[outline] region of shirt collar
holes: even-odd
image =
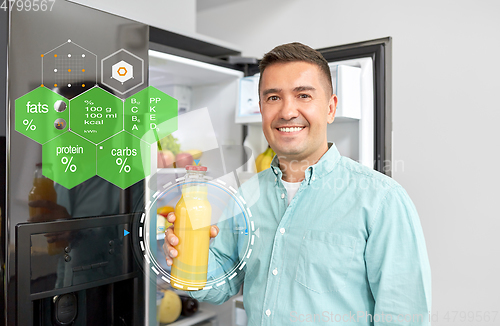
[[[321,178],[332,171],[335,166],[341,158],[340,154],[334,143],[329,142],[327,151],[320,159],[317,163],[309,166],[305,171],[305,180],[307,184],[309,184],[314,181]],[[279,160],[276,154],[271,163],[271,168],[276,176],[278,181],[282,176],[282,172],[279,166]]]

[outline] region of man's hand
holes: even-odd
[[[173,259],[178,255],[178,251],[174,247],[179,243],[179,239],[175,236],[174,231],[174,225],[171,225],[165,232],[165,241],[163,247],[164,252],[166,256],[167,265],[170,266],[173,264]],[[210,238],[214,238],[218,235],[219,231],[218,227],[212,224],[210,231]],[[174,212],[170,212],[167,216],[167,222],[174,223],[176,218]]]

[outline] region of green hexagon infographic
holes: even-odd
[[[70,189],[79,184],[96,175],[96,146],[73,132],[69,131],[42,145],[42,159],[43,165],[42,172],[47,178],[51,179],[65,187]]]
[[[96,144],[105,140],[115,134],[123,130],[123,101],[110,93],[98,87],[95,87],[70,100],[70,130],[91,141]]]
[[[134,135],[151,144],[167,136],[178,129],[177,119],[178,113],[178,101],[170,96],[151,86],[149,86],[125,100],[124,107],[124,130],[129,132]]]
[[[143,179],[150,174],[150,145],[144,142],[127,132],[123,131],[122,132],[97,145],[97,174],[101,177],[123,189],[124,189]]]
[[[15,130],[35,141],[42,144],[68,131],[69,113],[68,104],[68,100],[56,93],[45,87],[41,86],[34,90],[15,100]]]

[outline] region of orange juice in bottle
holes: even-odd
[[[182,195],[175,208],[175,213],[176,219],[174,225],[174,234],[178,237],[179,242],[176,248],[178,252],[178,256],[174,258],[171,273],[173,279],[171,283],[174,288],[186,290],[196,290],[201,289],[205,286],[207,279],[208,260],[211,222],[211,205],[207,198],[207,185],[204,183],[203,178],[207,170],[205,166],[186,166],[186,176],[185,183],[182,187]],[[175,283],[179,283],[182,287],[176,286]]]
[[[38,163],[35,170],[33,182],[33,186],[29,194],[29,202],[40,200],[45,200],[57,203],[57,194],[55,190],[53,181],[42,175],[42,163]],[[29,206],[29,212],[30,220],[36,222],[41,221],[49,221],[51,212],[49,209],[42,207],[33,207]],[[53,255],[61,253],[67,242],[59,241],[48,242],[48,254]],[[46,214],[42,220],[36,218],[43,215],[41,214]]]

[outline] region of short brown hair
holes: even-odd
[[[265,54],[259,64],[260,71],[259,86],[259,98],[260,96],[260,87],[263,74],[266,68],[272,64],[279,63],[302,61],[314,64],[318,66],[328,82],[328,87],[332,96],[333,92],[333,88],[330,69],[327,62],[320,52],[317,51],[308,46],[298,42],[291,43],[280,45]]]

